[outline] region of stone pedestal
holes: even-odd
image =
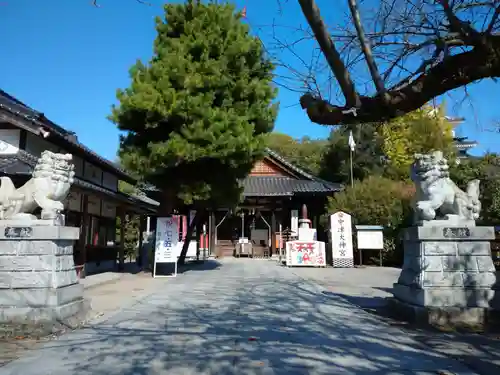
[[[79,284],[73,258],[73,245],[75,240],[79,238],[79,228],[48,225],[36,225],[36,221],[30,225],[10,223],[0,225],[0,325],[11,324],[17,324],[28,325],[33,324],[62,323],[78,316],[82,316],[88,311],[88,304],[83,301],[83,285]]]
[[[490,240],[494,239],[494,229],[490,227],[464,227],[422,226],[407,229],[404,235],[404,265],[400,276],[393,289],[395,308],[403,309],[410,318],[434,324],[483,324],[487,318],[494,293],[492,287],[496,281],[496,274],[491,255]]]

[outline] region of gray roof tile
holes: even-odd
[[[110,169],[124,179],[131,182],[136,180],[131,176],[117,164],[102,157],[77,140],[74,132],[68,130],[58,125],[46,118],[44,114],[33,109],[24,103],[0,89],[0,108],[14,116],[21,117],[27,121],[36,123],[38,126],[42,126],[48,129],[54,134],[69,144],[80,150],[89,157],[93,159],[103,167]]]
[[[274,176],[248,176],[243,182],[244,192],[244,196],[248,197],[257,196],[292,196],[300,194],[315,193],[326,194],[336,192],[342,190],[341,184],[326,183],[322,181],[308,180],[300,180],[288,177]]]
[[[5,155],[0,155],[0,173],[9,175],[16,174],[31,174],[32,171],[37,162],[38,158],[23,150],[19,150],[17,154]],[[146,206],[148,209],[155,210],[159,205],[159,203],[147,197],[140,195],[131,195],[119,192],[116,192],[77,177],[75,176],[74,185],[88,190],[101,193],[119,201]]]

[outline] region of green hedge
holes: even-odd
[[[329,199],[327,206],[328,215],[340,211],[348,213],[352,216],[353,225],[379,225],[384,227],[384,247],[382,260],[384,266],[400,266],[403,261],[403,251],[400,236],[401,230],[411,225],[412,212],[411,207],[411,198],[414,192],[412,185],[402,182],[396,182],[387,178],[376,176],[371,176],[362,181],[356,181],[353,187],[349,187],[342,192]],[[380,259],[377,251],[370,256],[372,262],[378,264]]]

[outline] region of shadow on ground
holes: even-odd
[[[424,327],[406,322],[401,320],[401,317],[396,318],[392,312],[388,308],[387,298],[381,297],[355,296],[331,292],[323,292],[323,294],[331,298],[341,298],[358,307],[370,313],[375,314],[388,324],[403,328],[408,335],[418,342],[426,346],[430,349],[448,356],[459,360],[475,371],[481,374],[500,374],[500,337],[497,333],[485,334],[473,334],[469,332],[461,332],[457,331],[449,332],[444,332],[440,329],[430,326]],[[391,288],[376,288],[384,291],[391,292]]]
[[[93,276],[107,273],[111,272],[131,274],[137,274],[143,272],[143,271],[142,267],[138,265],[135,261],[126,261],[123,266],[123,270],[119,271],[119,266],[117,262],[113,267],[107,268],[97,269],[93,271],[87,272],[86,276]]]
[[[193,271],[210,271],[218,269],[221,267],[221,263],[215,260],[211,259],[203,261],[194,261],[188,262],[183,265],[179,265],[178,268],[178,273],[180,274],[187,273]]]
[[[203,261],[204,260],[196,261],[189,261],[182,265],[177,265],[177,274],[181,274],[193,271],[209,271],[217,269],[221,266],[220,262],[210,259]],[[162,275],[166,274],[168,275],[173,274],[174,270],[174,263],[157,263],[157,274]],[[148,273],[152,274],[152,270],[148,269],[148,270],[142,268],[136,265],[132,266],[132,264],[121,273],[129,273],[133,274],[144,273]]]
[[[451,364],[445,357],[429,351],[399,330],[387,325],[377,317],[355,308],[339,295],[322,293],[315,285],[299,280],[286,270],[273,277],[266,273],[250,273],[243,267],[230,271],[224,266],[221,271],[230,275],[226,279],[214,276],[221,265],[216,262],[189,271],[212,269],[189,282],[189,273],[171,283],[165,283],[166,298],[158,292],[109,321],[75,332],[47,345],[33,357],[17,361],[17,370],[5,374],[66,374],[95,375],[212,374],[216,375],[233,374],[414,374],[437,373]],[[226,281],[217,285],[218,280]]]

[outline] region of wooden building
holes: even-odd
[[[117,165],[101,157],[79,142],[76,134],[65,129],[48,120],[42,113],[36,111],[0,89],[0,175],[9,176],[16,186],[20,186],[28,180],[40,154],[45,150],[56,152],[73,154],[76,177],[65,205],[66,225],[81,227],[81,235],[75,246],[75,260],[82,278],[87,273],[113,268],[118,258],[119,269],[124,267],[124,244],[116,242],[116,222],[118,217],[123,219],[127,213],[141,215],[141,223],[145,223],[145,217],[150,214],[155,214],[159,203],[144,196],[124,194],[117,189],[120,180],[135,185],[136,181]]]
[[[313,227],[318,229],[318,240],[326,240],[326,235],[319,219],[324,214],[327,198],[343,188],[341,184],[328,182],[318,178],[298,167],[288,162],[274,151],[268,149],[264,159],[256,163],[248,177],[243,182],[244,194],[244,201],[235,211],[227,208],[220,208],[211,212],[208,221],[211,236],[210,243],[210,252],[217,256],[229,256],[234,254],[239,238],[247,238],[252,245],[254,255],[267,257],[276,254],[278,245],[277,234],[281,230],[296,231],[302,205],[306,204],[308,211],[308,218],[312,221]]]
[[[255,257],[269,257],[277,254],[279,231],[296,233],[302,207],[305,203],[308,210],[308,217],[312,222],[313,227],[317,229],[318,240],[327,242],[327,234],[321,223],[320,218],[325,212],[328,197],[344,188],[341,184],[329,182],[316,177],[289,162],[272,150],[267,149],[265,158],[255,164],[250,174],[242,182],[244,201],[235,209],[221,207],[205,212],[191,238],[186,240],[188,217],[193,215],[189,207],[179,207],[175,212],[179,219],[179,240],[195,242],[198,248],[200,258],[207,256],[225,257],[237,255],[240,239],[245,239],[252,244],[252,252]],[[153,185],[146,188],[153,198],[161,200],[161,193]],[[152,217],[150,230],[154,232],[156,225],[156,217]]]

